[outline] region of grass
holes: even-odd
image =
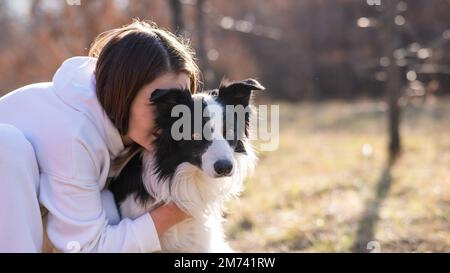
[[[386,108],[384,103],[374,101],[340,102],[331,102],[316,104],[280,104],[280,144],[278,150],[259,154],[260,159],[255,173],[246,183],[246,190],[240,199],[230,202],[227,214],[226,231],[231,244],[237,251],[250,252],[368,252],[367,243],[374,240],[382,252],[450,252],[450,98],[431,98],[425,103],[404,106],[401,129],[403,146],[401,158],[390,169],[386,164]]]

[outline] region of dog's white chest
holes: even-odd
[[[219,219],[210,218],[207,223],[193,219],[190,219],[178,224],[166,232],[161,239],[162,252],[233,252],[226,242],[225,242],[221,224]]]

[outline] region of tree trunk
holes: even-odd
[[[170,0],[170,4],[173,16],[172,22],[174,31],[178,35],[182,35],[184,31],[184,30],[183,10],[181,1],[179,0]]]
[[[401,75],[400,70],[396,63],[393,52],[400,47],[400,38],[397,30],[398,26],[394,24],[397,8],[397,1],[386,1],[386,16],[384,21],[386,35],[384,41],[387,46],[387,53],[391,60],[391,63],[388,69],[387,93],[388,111],[389,146],[388,147],[390,162],[394,161],[399,155],[401,151],[400,124],[400,118],[401,112],[399,104],[399,100],[401,95]]]
[[[204,77],[203,81],[206,86],[214,80],[208,77],[212,72],[209,68],[207,54],[206,46],[205,45],[206,29],[204,9],[205,0],[197,0],[197,7],[196,5],[197,11],[196,25],[197,31],[197,41],[198,47],[197,45],[199,60],[199,67],[205,77]]]

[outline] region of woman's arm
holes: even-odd
[[[96,166],[100,166],[101,162],[93,161],[96,157],[89,155],[85,145],[73,145],[72,153],[73,161],[70,157],[64,163],[74,167],[71,178],[43,172],[41,174],[39,199],[48,210],[47,233],[50,240],[57,249],[61,251],[100,252],[152,252],[161,250],[159,238],[167,229],[185,218],[185,214],[173,204],[161,207],[149,213],[145,213],[136,219],[130,219],[126,218],[113,225],[109,225],[106,216],[106,208],[102,205],[101,190],[98,180],[94,175],[97,171]]]
[[[146,213],[135,219],[126,218],[114,225],[109,225],[102,203],[97,181],[87,181],[77,180],[76,182],[56,176],[43,173],[41,175],[40,193],[39,197],[41,202],[49,211],[46,228],[46,232],[50,241],[58,251],[68,252],[153,252],[161,250],[158,232],[153,218]]]
[[[173,203],[168,204],[160,207],[154,210],[149,213],[151,218],[152,218],[156,228],[159,238],[161,238],[162,234],[166,231],[171,227],[180,222],[190,217],[190,216],[183,211],[177,206]]]

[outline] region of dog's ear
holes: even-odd
[[[218,98],[227,105],[243,105],[244,107],[248,105],[250,100],[251,94],[253,90],[265,90],[265,87],[260,84],[257,80],[253,79],[248,79],[229,83],[221,83],[218,93]]]
[[[156,89],[151,95],[150,100],[153,104],[158,105],[173,106],[179,104],[185,104],[191,100],[191,95],[189,91],[188,90],[174,89]]]

